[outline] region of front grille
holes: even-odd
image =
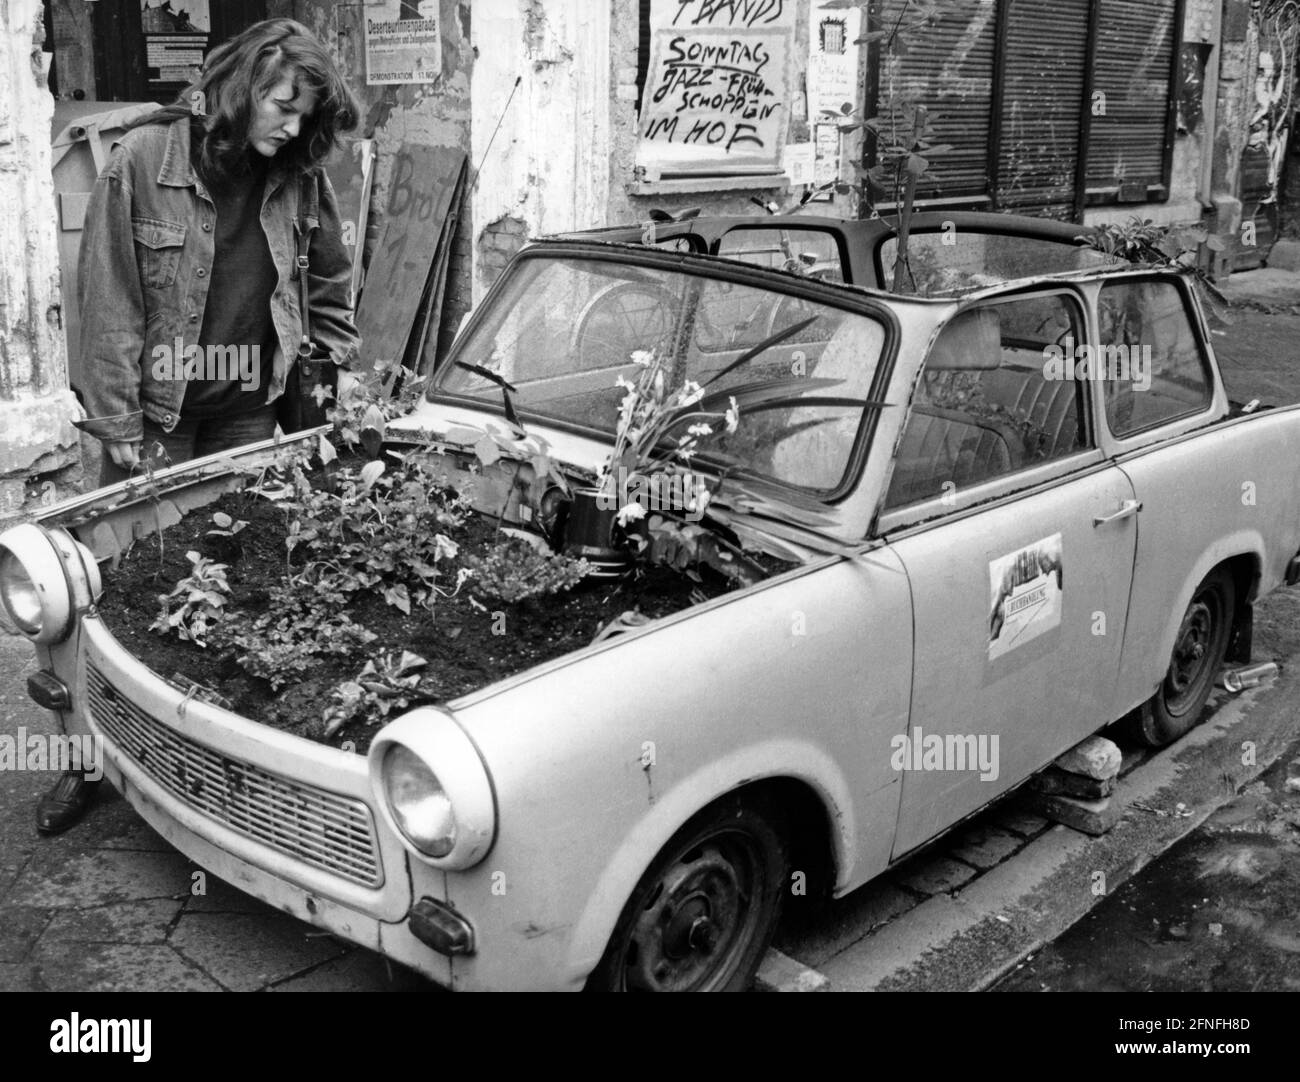
[[[310,865],[369,888],[383,883],[372,816],[366,803],[272,774],[256,766],[221,754],[177,732],[143,711],[115,688],[94,665],[88,665],[88,696],[92,717],[108,738],[163,788],[190,807],[237,832]]]

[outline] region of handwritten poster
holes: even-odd
[[[441,37],[438,0],[422,0],[418,4],[405,0],[366,0],[364,7],[364,33],[367,85],[397,84],[431,81],[441,73]]]
[[[649,179],[694,174],[779,173],[790,116],[790,76],[796,9],[795,0],[652,0],[650,57],[642,99],[637,160]]]

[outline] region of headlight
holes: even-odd
[[[409,749],[399,744],[388,745],[382,764],[383,781],[390,810],[402,834],[422,852],[434,857],[444,857],[452,850],[456,836],[456,824],[449,797],[431,770]]]
[[[101,591],[98,568],[90,552],[64,530],[50,530],[28,523],[11,528],[0,535],[0,602],[9,618],[21,632],[39,643],[56,643],[66,637],[71,628],[73,614],[91,605]]]
[[[0,557],[0,598],[8,615],[22,633],[34,636],[40,633],[42,625],[42,617],[39,593],[30,575],[19,559],[11,551],[5,551]]]
[[[495,800],[488,774],[476,748],[459,724],[449,714],[432,707],[419,707],[386,726],[376,738],[369,752],[369,768],[376,801],[385,820],[415,855],[436,867],[450,869],[465,869],[479,862],[490,850],[495,832]]]

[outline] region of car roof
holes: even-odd
[[[640,243],[646,224],[653,224],[657,240],[696,234],[714,239],[736,228],[795,228],[828,230],[860,234],[867,239],[897,235],[897,222],[886,218],[850,219],[808,214],[704,215],[676,218],[662,212],[652,212],[646,223],[608,226],[556,234],[557,238],[584,239],[626,239]],[[951,228],[1026,237],[1068,244],[1082,244],[1096,231],[1094,227],[1033,216],[973,211],[921,211],[912,216],[910,229],[915,232],[931,232]]]

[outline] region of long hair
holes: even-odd
[[[318,95],[315,111],[303,116],[298,135],[280,148],[275,157],[293,172],[304,173],[321,164],[339,142],[342,135],[356,127],[359,117],[359,105],[320,40],[296,20],[281,18],[258,22],[210,53],[197,80],[185,89],[175,102],[132,123],[129,127],[172,122],[186,116],[191,118],[192,159],[200,174],[208,181],[239,173],[247,159],[248,134],[257,102],[282,78],[292,78],[296,94],[309,89]]]

